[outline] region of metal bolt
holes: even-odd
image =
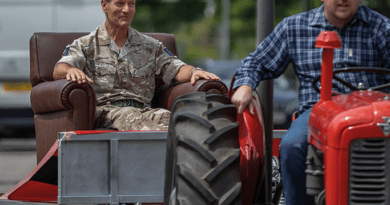
[[[366,88],[364,84],[365,83],[359,83],[358,85],[358,89],[365,89]]]

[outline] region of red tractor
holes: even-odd
[[[335,74],[343,72],[373,72],[381,74],[390,74],[389,69],[375,68],[346,68],[333,70],[332,64],[333,54],[333,48],[342,46],[336,32],[326,32],[324,38],[329,40],[328,44],[335,44],[328,47],[324,45],[318,47],[324,47],[323,74],[321,81],[321,97],[319,102],[315,104],[310,115],[308,140],[310,144],[308,149],[307,166],[307,193],[317,196],[317,204],[330,204],[334,205],[355,204],[388,204],[388,175],[386,171],[389,165],[387,158],[389,142],[387,138],[390,132],[390,107],[389,94],[378,90],[390,88],[390,83],[375,87],[367,88],[363,85],[356,87],[337,77],[333,78],[353,91],[348,94],[341,94],[337,93],[332,97],[332,72]],[[318,81],[319,77],[314,80]]]
[[[272,139],[265,137],[262,109],[257,93],[253,92],[257,115],[252,116],[247,109],[240,115],[236,115],[236,108],[231,103],[229,97],[204,93],[193,93],[181,96],[174,104],[168,134],[165,176],[164,204],[187,205],[241,204],[246,205],[279,203],[281,192],[281,183],[275,185],[272,191],[271,176],[275,179],[278,170],[277,161],[271,162],[272,155],[268,153],[272,146]],[[321,93],[320,101],[313,107],[309,121],[309,129],[308,140],[310,144],[307,159],[307,193],[316,197],[316,204],[344,205],[349,204],[389,204],[387,183],[389,179],[385,169],[390,163],[386,156],[390,141],[386,139],[390,133],[390,107],[389,94],[378,91],[390,87],[390,83],[372,88],[356,87],[333,75],[342,72],[374,72],[382,74],[390,74],[389,70],[378,68],[349,68],[333,70],[333,49],[341,46],[338,34],[333,32],[322,32],[317,40],[316,47],[323,47],[323,74],[321,78]],[[332,93],[332,78],[353,90],[350,94]],[[317,77],[313,82],[314,86],[321,77]],[[231,89],[228,96],[233,95]],[[268,196],[273,193],[273,198]]]

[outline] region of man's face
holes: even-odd
[[[125,28],[129,27],[133,19],[135,11],[135,0],[113,0],[109,3],[108,3],[104,0],[101,1],[102,9],[106,14],[107,22],[110,24],[115,27],[118,27]]]
[[[361,0],[322,0],[320,1],[324,2],[324,6],[325,18],[332,24],[337,27],[341,27],[346,24],[353,18],[357,11],[360,3],[361,3]]]

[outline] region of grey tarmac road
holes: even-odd
[[[33,138],[26,139],[0,139],[0,193],[4,193],[8,191],[24,178],[35,168],[36,164],[35,139]]]

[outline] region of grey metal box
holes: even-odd
[[[164,176],[167,131],[152,131],[94,133],[93,131],[89,134],[77,134],[73,132],[65,132],[59,133],[58,156],[58,204],[111,204],[140,202],[147,203],[163,202]]]

